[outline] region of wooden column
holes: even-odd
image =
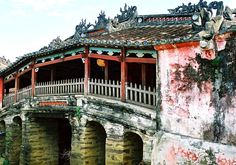
[[[56,72],[55,67],[52,67],[50,70],[50,80],[52,83],[55,79]]]
[[[126,83],[127,77],[126,79],[127,75],[127,65],[125,61],[126,52],[124,48],[122,48],[121,53],[121,101],[123,101],[123,103],[126,99]]]
[[[17,102],[17,94],[19,89],[20,83],[18,74],[16,74],[15,77],[15,89],[14,94],[15,92],[14,101],[15,102]]]
[[[35,95],[35,87],[37,76],[37,74],[35,70],[37,68],[33,67],[31,71],[31,81],[32,93],[32,97],[36,96]]]
[[[85,50],[85,63],[84,68],[85,66],[84,71],[85,71],[84,76],[84,95],[88,95],[89,93],[89,85],[90,71],[90,58],[88,57],[89,51],[89,49],[86,45]]]
[[[108,68],[108,60],[105,60],[105,80],[108,80],[109,77],[108,76],[109,71]]]
[[[2,77],[0,77],[0,108],[4,107],[3,106],[4,90],[4,78]]]
[[[145,86],[146,84],[146,64],[141,64],[141,73],[142,81],[142,85]]]

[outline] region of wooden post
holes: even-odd
[[[37,74],[35,70],[35,67],[33,67],[31,73],[31,81],[32,93],[32,97],[36,96],[35,95],[35,87],[37,76]]]
[[[127,75],[127,65],[125,61],[126,52],[124,47],[123,49],[122,47],[121,54],[121,101],[125,102],[126,98],[126,80],[127,78],[126,79]]]
[[[105,60],[105,80],[108,80],[109,77],[108,76],[109,71],[108,68],[108,60]]]
[[[55,70],[52,68],[50,71],[50,81],[53,82],[54,80]]]
[[[4,107],[3,106],[4,90],[4,78],[2,77],[0,77],[0,108]]]
[[[141,64],[141,73],[142,81],[142,85],[145,86],[146,84],[146,64]]]
[[[85,71],[84,76],[84,95],[88,95],[89,93],[89,86],[90,70],[90,58],[88,57],[89,53],[89,49],[87,45],[85,48],[85,63],[84,68],[85,66],[84,71]]]
[[[14,94],[15,92],[14,101],[15,102],[17,102],[17,94],[19,89],[20,83],[18,74],[16,72],[15,79],[15,89]]]

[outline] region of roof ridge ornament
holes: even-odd
[[[59,36],[57,37],[50,42],[48,46],[45,46],[38,50],[40,51],[37,52],[42,52],[46,51],[59,49],[66,46],[73,44],[75,40],[71,38],[71,39],[64,40],[63,42]]]
[[[118,15],[113,18],[115,19],[109,19],[109,22],[107,26],[108,31],[111,32],[120,31],[118,30],[126,29],[135,25],[136,21],[137,20],[135,20],[138,14],[137,11],[137,7],[135,6],[131,6],[127,7],[127,4],[125,4],[124,9],[120,8],[121,15],[118,14]]]
[[[198,4],[193,4],[193,6],[191,2],[186,5],[184,3],[180,6],[179,6],[174,9],[168,9],[169,13],[172,14],[192,14],[198,12],[199,12],[204,8],[212,14],[213,14],[213,9],[216,10],[216,15],[222,15],[223,13],[224,8],[223,1],[213,1],[208,5],[207,1],[200,0]]]
[[[59,36],[57,37],[50,42],[48,46],[46,46],[42,47],[39,51],[45,51],[49,49],[56,49],[63,45],[63,41],[61,40]]]
[[[98,21],[95,21],[95,25],[93,25],[95,30],[96,29],[106,28],[107,25],[109,21],[106,17],[105,12],[106,11],[101,11],[99,14],[98,18],[97,16]]]
[[[216,51],[218,48],[215,40],[215,36],[220,33],[226,29],[235,24],[234,18],[234,14],[236,14],[236,9],[232,10],[228,7],[226,5],[225,9],[222,1],[217,2],[215,1],[211,2],[208,6],[206,1],[200,0],[200,1],[195,7],[196,9],[192,16],[192,24],[193,30],[200,32],[197,34],[200,40],[201,56],[203,58],[209,59],[210,60],[215,59],[217,54]],[[216,10],[215,15],[213,15],[213,9]]]
[[[75,31],[74,37],[72,38],[77,39],[82,38],[87,36],[87,33],[88,29],[93,25],[89,23],[87,25],[86,23],[86,19],[82,19],[80,23],[76,26]]]
[[[60,36],[57,37],[51,41],[49,45],[48,44],[48,48],[53,48],[61,46],[63,43],[63,42],[60,38]]]
[[[137,17],[137,7],[135,6],[128,6],[128,7],[127,9],[127,5],[125,2],[124,11],[121,7],[120,9],[121,15],[117,14],[118,15],[114,18],[117,18],[119,23],[121,23],[129,20],[135,17],[136,15]]]

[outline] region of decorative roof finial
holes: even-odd
[[[212,9],[217,10],[215,15],[222,15],[223,9],[224,9],[223,2],[224,1],[214,1],[212,2],[208,5],[206,1],[200,0],[198,4],[193,4],[193,6],[190,2],[188,5],[182,4],[182,6],[178,6],[178,7],[174,9],[170,9],[168,10],[170,14],[192,14],[198,12],[199,12],[203,9],[205,9],[211,13],[212,15],[213,13]]]
[[[95,21],[94,29],[97,29],[106,28],[107,25],[109,21],[108,20],[106,17],[105,13],[106,12],[102,11],[101,12],[97,18],[98,18],[98,21]]]
[[[76,31],[74,35],[74,39],[78,39],[82,37],[86,37],[88,35],[86,34],[88,30],[92,25],[91,23],[90,25],[90,23],[86,25],[86,19],[82,19],[80,23],[77,25],[75,29]]]
[[[119,23],[127,21],[135,17],[136,15],[137,17],[137,7],[135,6],[131,6],[127,7],[127,4],[125,4],[124,9],[124,11],[121,7],[120,9],[121,15],[118,14],[115,18],[117,18]]]

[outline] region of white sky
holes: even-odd
[[[38,50],[44,46],[47,46],[52,40],[58,36],[62,39],[64,39],[74,34],[76,25],[80,22],[82,18],[87,19],[87,23],[89,22],[94,23],[101,10],[105,11],[106,16],[112,18],[118,14],[120,14],[120,7],[124,8],[125,2],[129,6],[137,6],[138,14],[142,15],[147,14],[166,14],[168,13],[167,9],[172,9],[178,6],[182,5],[182,3],[188,4],[189,2],[197,4],[199,0],[147,0],[70,0],[0,0],[0,56],[4,56],[13,62],[17,56],[21,56],[27,53],[33,52]],[[236,0],[223,0],[224,4],[229,6],[232,8],[236,8]],[[208,1],[208,3],[212,1]]]

